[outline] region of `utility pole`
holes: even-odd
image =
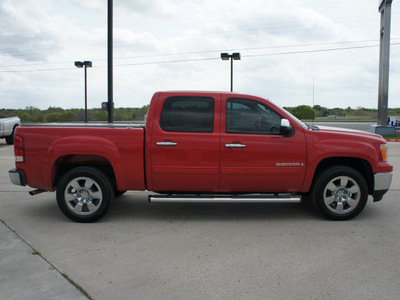
[[[381,0],[379,6],[379,11],[381,15],[380,30],[380,47],[379,70],[379,76],[378,99],[378,117],[377,124],[383,126],[387,126],[388,108],[388,100],[389,78],[389,69],[390,47],[391,8],[392,0]]]
[[[108,102],[107,106],[108,116],[108,123],[113,123],[113,113],[114,109],[113,96],[113,0],[108,0]]]

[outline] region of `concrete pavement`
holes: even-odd
[[[400,143],[389,143],[389,160],[396,167],[392,188],[379,203],[369,202],[365,210],[355,219],[345,222],[326,221],[316,214],[310,206],[293,204],[215,204],[148,204],[145,193],[129,192],[116,200],[108,215],[98,223],[82,224],[71,222],[62,215],[57,206],[54,193],[45,193],[32,197],[27,194],[28,189],[9,184],[7,170],[13,167],[12,148],[0,142],[0,218],[7,226],[0,222],[0,299],[87,299],[59,273],[65,274],[95,299],[342,299],[396,299],[400,293],[400,199],[400,179],[398,167],[400,163]],[[35,255],[36,250],[41,256]]]
[[[0,298],[9,300],[12,299],[63,299],[89,299],[57,271],[52,264],[48,262],[26,242],[7,226],[0,221],[0,280]]]
[[[8,211],[9,206],[4,206],[5,195],[11,202],[18,201],[18,196],[27,195],[18,191],[13,186],[9,184],[9,180],[6,175],[8,167],[12,164],[13,147],[5,144],[3,140],[0,143],[0,208],[1,206],[0,221],[0,299],[5,299],[9,300],[14,299],[30,299],[34,300],[45,299],[88,299],[85,294],[68,280],[47,260],[15,231],[6,224],[9,216]]]

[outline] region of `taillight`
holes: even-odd
[[[14,141],[14,149],[15,161],[18,162],[22,163],[25,161],[24,156],[24,141],[23,137],[16,135]]]

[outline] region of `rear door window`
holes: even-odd
[[[188,132],[209,133],[213,132],[214,118],[214,99],[209,97],[174,96],[176,97],[170,97],[166,99],[163,105],[160,120],[160,126],[164,131],[171,132]]]

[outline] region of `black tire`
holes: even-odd
[[[70,219],[77,222],[85,223],[94,222],[100,219],[106,214],[110,207],[114,197],[114,191],[113,186],[108,176],[98,169],[90,167],[78,167],[71,170],[62,177],[57,188],[57,203],[62,212]]]
[[[14,138],[15,128],[18,126],[14,126],[12,133],[10,136],[6,136],[5,139],[7,144],[9,145],[13,145],[14,143]]]
[[[335,166],[327,169],[320,173],[314,183],[311,193],[313,204],[317,211],[324,215],[327,219],[334,220],[349,220],[359,215],[366,205],[368,200],[368,187],[365,178],[356,170],[350,167],[344,166]]]

